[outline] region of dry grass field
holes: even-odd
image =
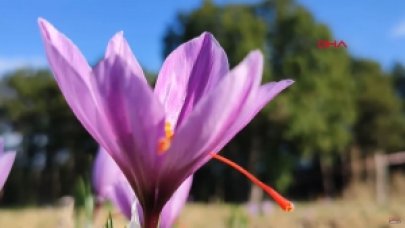
[[[388,227],[405,227],[405,200],[400,200],[392,201],[384,207],[378,206],[369,201],[346,201],[323,201],[308,203],[297,203],[295,211],[291,213],[285,213],[276,207],[269,208],[266,214],[260,215],[250,215],[244,206],[236,206],[221,204],[189,204],[183,211],[176,227],[179,228],[219,228],[228,227],[237,228],[250,227],[254,228],[287,227],[310,227],[319,228],[328,227],[335,228],[340,227],[344,228],[349,227],[353,228],[360,227],[375,227],[379,228]],[[74,225],[71,219],[72,215],[66,209],[60,208],[28,208],[24,209],[0,209],[0,228],[44,228],[91,227],[86,226],[83,219]],[[114,227],[125,227],[126,222],[122,216],[113,211]],[[103,223],[107,217],[108,212],[105,210],[98,215],[94,227],[103,227]],[[390,225],[388,220],[392,216],[396,216],[403,219],[402,224]]]
[[[282,227],[304,227],[313,228],[329,227],[333,228],[338,227],[344,228],[349,227],[357,227],[361,228],[366,227],[390,227],[389,222],[389,217],[394,216],[403,217],[404,223],[398,227],[405,227],[405,202],[394,202],[385,207],[379,207],[369,202],[350,202],[337,201],[333,202],[301,203],[296,205],[295,211],[291,213],[286,213],[275,207],[273,210],[266,215],[253,216],[240,209],[238,214],[230,206],[222,205],[212,205],[208,206],[198,205],[189,205],[182,215],[180,222],[181,228],[186,227],[201,228],[208,227],[212,228],[231,227],[239,228],[246,227],[259,228]]]

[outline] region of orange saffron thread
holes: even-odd
[[[164,154],[169,148],[171,144],[171,143],[170,139],[166,138],[161,138],[158,142],[157,154],[158,153],[160,155]]]
[[[168,122],[166,122],[164,127],[165,137],[159,139],[157,149],[157,153],[160,155],[164,154],[169,148],[171,144],[171,141],[174,135],[174,133],[172,129],[171,124]]]
[[[285,198],[272,188],[256,178],[255,176],[234,162],[220,155],[211,152],[210,155],[214,158],[221,162],[226,164],[235,169],[244,175],[251,181],[265,191],[270,197],[274,199],[276,203],[280,206],[283,211],[289,212],[293,211],[294,207],[293,203],[288,200]]]

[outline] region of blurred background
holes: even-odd
[[[135,54],[142,65],[152,86],[164,58],[178,45],[206,31],[213,33],[227,53],[231,66],[235,66],[252,49],[261,49],[265,56],[264,82],[292,78],[297,82],[276,98],[222,151],[223,155],[235,161],[296,202],[296,212],[285,214],[244,177],[227,166],[211,161],[196,173],[190,197],[190,202],[179,219],[179,227],[387,227],[391,218],[405,218],[405,197],[401,195],[405,190],[405,3],[394,1],[369,2],[351,1],[270,0],[256,1],[147,1],[125,0],[113,2],[88,0],[82,1],[17,0],[0,2],[0,134],[5,139],[6,150],[18,150],[16,161],[0,198],[0,227],[65,227],[54,214],[71,201],[64,196],[73,196],[78,218],[85,212],[87,195],[91,194],[91,166],[98,147],[68,108],[48,69],[36,21],[39,16],[46,18],[75,42],[93,65],[101,58],[108,40],[114,33],[123,30]],[[317,45],[320,40],[344,42],[346,46],[321,48]],[[117,214],[116,222],[124,220]]]

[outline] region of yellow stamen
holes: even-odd
[[[164,128],[165,133],[165,137],[160,139],[158,143],[157,153],[160,155],[164,154],[170,147],[172,138],[173,138],[174,133],[172,129],[171,124],[168,122],[166,122]]]
[[[168,122],[166,122],[165,125],[165,132],[166,138],[172,139],[171,138],[173,137],[174,133],[172,129],[171,124]]]

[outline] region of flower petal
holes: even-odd
[[[290,86],[295,81],[287,79],[288,80],[284,80],[277,82],[271,82],[266,84],[262,86],[254,93],[252,95],[247,103],[245,107],[240,114],[239,118],[233,123],[231,127],[229,127],[227,131],[222,138],[217,144],[213,150],[213,152],[219,152],[235,135],[249,123],[262,108],[276,96],[286,88]]]
[[[94,79],[91,74],[91,69],[83,56],[77,47],[66,37],[45,20],[40,18],[38,22],[45,47],[48,60],[50,67],[63,94],[67,102],[81,123],[98,142],[103,140],[100,129],[106,129],[100,121],[102,117],[96,94],[96,88],[94,88]]]
[[[242,111],[251,93],[257,89],[257,83],[262,74],[262,56],[260,52],[256,51],[251,53],[222,80],[217,87],[214,88],[211,93],[204,97],[190,115],[179,128],[175,134],[170,149],[166,152],[162,170],[172,175],[180,178],[179,180],[165,179],[161,179],[161,186],[170,186],[169,181],[175,183],[180,182],[206,162],[205,158],[213,149]],[[174,190],[166,189],[167,193]]]
[[[211,34],[206,32],[188,42],[181,45],[170,54],[165,61],[160,72],[156,83],[155,92],[164,106],[167,114],[167,120],[171,123],[174,128],[179,125],[188,114],[190,114],[194,107],[205,93],[206,94],[215,87],[220,80],[226,75],[229,70],[227,57],[223,49]]]
[[[16,153],[17,152],[7,152],[0,155],[0,190],[2,189],[5,183],[13,165],[15,159]]]
[[[140,67],[135,62],[135,67],[128,64],[134,64],[135,59],[122,59],[128,57],[128,48],[120,35],[115,36],[107,47],[106,58],[101,61],[92,72],[81,53],[74,44],[45,20],[39,18],[39,24],[44,42],[49,63],[60,87],[68,103],[77,117],[83,125],[96,140],[101,145],[108,151],[126,176],[132,187],[139,196],[140,203],[145,203],[145,195],[154,190],[156,174],[159,170],[156,166],[157,160],[161,159],[157,155],[157,142],[164,134],[164,125],[165,119],[164,110],[159,101],[154,95],[152,90],[147,84]]]
[[[124,33],[121,31],[114,35],[112,39],[109,42],[106,51],[104,59],[119,57],[123,60],[126,61],[128,67],[132,72],[132,74],[138,77],[139,77],[146,82],[146,78],[144,76],[143,71],[136,58],[133,54],[129,45],[127,41],[124,37]]]
[[[121,170],[113,159],[104,148],[100,147],[94,164],[93,173],[93,179],[92,179],[95,190],[96,190],[97,198],[103,201],[107,200],[111,200],[114,205],[119,208],[122,213],[129,219],[131,218],[131,207],[132,203],[136,200],[135,194]]]
[[[115,162],[110,156],[104,149],[100,147],[93,165],[92,181],[93,185],[98,201],[102,202],[108,199],[111,190],[117,180],[117,174],[122,173],[121,171]]]
[[[163,208],[160,219],[160,228],[168,228],[172,227],[172,226],[179,215],[181,210],[184,206],[188,198],[192,183],[193,177],[194,176],[190,176],[183,182]]]
[[[43,18],[39,18],[38,22],[43,40],[46,46],[48,57],[56,57],[55,62],[60,58],[62,58],[69,63],[73,69],[77,72],[77,74],[84,77],[83,80],[86,80],[86,77],[83,76],[87,75],[88,76],[91,71],[91,69],[86,60],[79,50],[65,35],[61,33],[51,24]],[[48,53],[50,46],[55,50],[51,51],[57,53]]]
[[[158,171],[155,164],[158,158],[157,151],[158,140],[164,137],[164,127],[165,117],[163,108],[147,83],[142,78],[135,75],[132,70],[127,64],[127,62],[117,55],[102,60],[96,67],[93,72],[94,72],[100,93],[100,97],[106,118],[111,128],[112,145],[100,143],[110,154],[117,163],[126,176],[132,187],[140,189],[134,189],[142,202],[143,195],[140,191],[141,188],[145,191],[154,185],[153,179]]]
[[[115,184],[111,187],[113,187],[110,195],[110,199],[113,204],[118,208],[125,217],[129,220],[131,219],[132,211],[131,207],[134,203],[139,204],[137,201],[135,194],[130,185],[121,172],[120,177],[117,176],[119,180],[115,182]],[[139,218],[139,214],[135,215]]]

